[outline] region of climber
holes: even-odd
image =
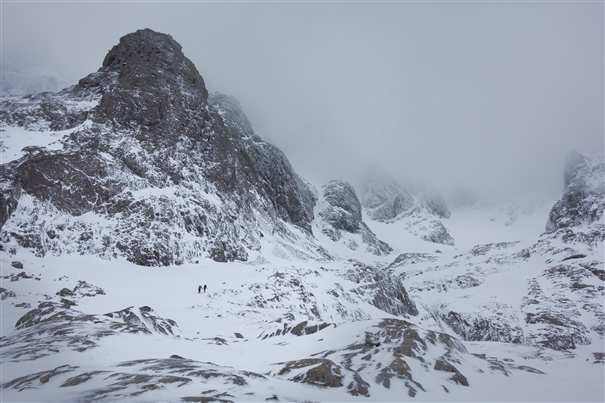
[[[204,288],[204,293],[205,293],[207,289],[207,285],[204,285],[203,290]]]
[[[200,284],[198,287],[198,295],[201,291],[202,287]]]

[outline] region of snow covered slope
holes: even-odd
[[[36,258],[23,249],[3,260],[2,325],[3,401],[82,401],[105,400],[136,401],[203,401],[207,399],[235,401],[262,401],[273,398],[282,401],[389,401],[414,398],[423,401],[544,401],[601,401],[603,393],[602,339],[593,339],[591,345],[576,345],[574,349],[557,350],[535,343],[507,343],[456,335],[435,308],[435,299],[452,302],[452,306],[487,305],[477,312],[483,314],[498,305],[506,320],[510,298],[491,299],[478,287],[442,287],[442,293],[419,290],[420,278],[408,270],[415,282],[391,274],[401,268],[377,269],[355,261],[307,262],[276,261],[268,266],[206,261],[199,265],[186,264],[168,269],[136,266],[123,260],[109,262],[90,256]],[[499,282],[501,288],[511,290],[518,286],[509,272],[491,274],[486,284]],[[417,267],[426,256],[415,256],[408,264]],[[208,292],[197,293],[197,285],[208,284]],[[412,290],[408,296],[403,285]]]

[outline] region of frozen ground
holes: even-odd
[[[363,340],[364,332],[372,330],[382,318],[395,318],[358,298],[346,308],[357,308],[366,314],[365,320],[338,320],[330,292],[338,284],[348,292],[358,285],[342,276],[351,263],[346,261],[318,262],[287,261],[272,257],[270,262],[258,265],[234,263],[225,264],[204,260],[198,264],[155,268],[137,266],[124,261],[106,261],[91,256],[33,257],[28,251],[20,250],[14,255],[2,254],[2,287],[16,295],[2,300],[3,361],[2,366],[2,401],[59,401],[86,400],[177,401],[182,397],[222,399],[241,401],[263,401],[274,396],[283,401],[604,401],[604,366],[594,354],[605,351],[602,338],[568,353],[503,342],[462,342],[470,354],[463,354],[456,365],[468,380],[469,387],[448,381],[440,372],[413,367],[414,379],[426,389],[412,398],[403,385],[393,382],[389,388],[371,382],[368,396],[353,396],[343,387],[319,387],[291,381],[286,374],[280,375],[281,363],[310,357],[320,352],[334,351]],[[71,297],[76,304],[72,309],[89,314],[116,312],[128,307],[150,306],[159,317],[175,320],[174,334],[116,334],[98,338],[96,347],[81,352],[72,350],[69,341],[52,346],[50,354],[34,359],[8,357],[18,346],[6,344],[6,337],[16,333],[15,325],[20,317],[43,301],[59,301],[58,292],[64,288],[74,289],[80,280],[103,290],[104,294]],[[439,324],[432,320],[426,307],[457,300],[476,302],[496,297],[503,303],[520,299],[508,291],[517,288],[522,295],[526,279],[532,276],[530,265],[515,264],[487,279],[487,286],[449,292],[417,291],[418,284],[444,277],[426,272],[403,281],[422,313],[405,319],[420,329],[439,330]],[[135,360],[166,359],[175,355],[201,363],[211,363],[225,376],[237,372],[247,381],[242,386],[217,376],[182,383],[158,381],[159,388],[143,393],[137,389],[135,380],[122,387],[121,392],[108,392],[108,378],[94,371],[116,371],[117,366]],[[262,338],[281,326],[290,313],[293,325],[305,318],[304,298],[288,289],[271,303],[267,303],[280,287],[269,287],[277,271],[301,280],[306,292],[313,294],[312,303],[321,309],[320,317],[332,325],[316,333],[300,336],[291,334]],[[5,386],[10,380],[60,368],[52,376],[24,382],[18,388]],[[451,262],[460,250],[439,245],[438,262]],[[90,379],[71,387],[64,386],[76,373]],[[438,358],[439,353],[429,351],[425,357],[426,362]],[[208,284],[207,293],[198,293],[197,286]],[[437,245],[421,242],[420,246],[433,250]],[[12,267],[12,261],[23,263],[23,269]],[[255,302],[264,291],[264,305]],[[28,276],[15,277],[20,272]],[[133,363],[128,369],[138,369]],[[256,373],[258,377],[242,375]]]

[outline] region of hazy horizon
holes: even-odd
[[[570,150],[604,149],[604,47],[603,3],[254,3],[2,3],[2,65],[19,63],[27,67],[48,69],[70,84],[99,69],[107,52],[125,35],[143,27],[169,34],[182,45],[185,55],[193,61],[209,89],[237,97],[257,132],[282,150],[300,175],[318,188],[334,178],[356,183],[370,167],[379,167],[399,180],[425,183],[443,189],[461,186],[477,189],[526,190],[562,188],[562,169],[565,156]]]

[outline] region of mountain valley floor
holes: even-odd
[[[3,292],[2,311],[3,358],[2,367],[2,401],[68,401],[85,399],[146,401],[150,399],[174,401],[183,396],[244,401],[263,401],[274,396],[284,401],[604,401],[603,340],[565,352],[501,342],[462,342],[468,351],[458,367],[468,380],[468,387],[452,383],[435,371],[414,371],[414,378],[426,390],[411,398],[402,383],[392,382],[388,388],[374,384],[369,388],[369,397],[346,394],[342,387],[319,387],[289,380],[277,364],[312,356],[320,352],[333,351],[361,341],[364,333],[382,319],[396,317],[356,300],[347,307],[350,311],[359,305],[367,317],[363,320],[345,321],[328,305],[332,302],[328,297],[338,283],[347,290],[355,285],[341,277],[344,262],[304,262],[276,261],[261,265],[238,263],[221,264],[210,261],[171,267],[140,267],[124,261],[108,261],[90,256],[71,256],[36,258],[23,250],[12,256],[2,255],[2,287],[13,292],[15,297]],[[47,344],[48,351],[37,357],[27,357],[27,352],[12,354],[29,342],[22,339],[13,345],[6,337],[15,333],[16,322],[40,301],[66,299],[59,295],[60,290],[77,288],[80,280],[89,285],[79,290],[103,290],[103,292],[75,293],[66,297],[76,304],[72,309],[89,314],[102,314],[127,308],[149,306],[160,316],[174,320],[173,334],[150,333],[118,333],[94,339],[95,346],[77,351],[72,339],[53,340],[53,335],[43,334],[34,342],[41,348]],[[152,391],[138,394],[137,381],[127,382],[120,388],[107,386],[108,380],[94,378],[94,374],[114,371],[126,361],[164,359],[175,356],[220,367],[222,375],[226,376],[234,371],[258,374],[240,385],[224,382],[219,375],[181,384],[166,382]],[[322,318],[331,325],[315,333],[298,336],[292,333],[264,338],[288,318],[295,321],[306,318],[300,292],[313,294],[315,306],[323,307]],[[406,320],[421,328],[438,329],[427,310],[420,308],[421,314]],[[52,369],[54,376],[21,382],[18,388],[6,384],[13,380]],[[275,286],[275,273],[298,279],[301,284]],[[64,385],[76,373],[81,373],[80,383],[70,387]],[[11,266],[12,261],[22,262],[23,270]],[[198,293],[198,285],[208,285],[207,292]],[[78,337],[87,337],[88,327],[83,327]],[[417,303],[422,303],[417,294],[412,293]],[[57,369],[63,366],[69,370],[64,373]]]

